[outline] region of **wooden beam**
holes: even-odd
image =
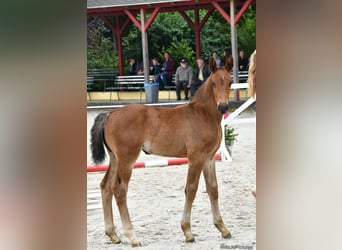
[[[120,32],[119,30],[120,34],[122,34],[124,32],[131,20],[128,18],[127,17],[123,24],[120,28]]]
[[[148,46],[148,42],[147,33],[145,29],[141,29],[141,31],[142,37],[141,35],[142,41],[142,53],[143,63],[144,75],[144,79],[145,83],[148,83],[149,81],[149,57]],[[141,27],[145,27],[145,22],[146,16],[145,9],[141,8],[143,9],[140,9],[141,23]]]
[[[179,12],[181,15],[192,29],[194,30],[195,29],[195,25],[194,23],[185,12],[186,11],[180,10]]]
[[[199,11],[198,9],[194,10],[194,23],[190,18],[185,12],[186,11],[180,10],[179,12],[181,15],[192,29],[194,30],[195,36],[196,53],[196,57],[199,58],[200,56],[200,31],[212,13],[214,9],[215,8],[212,8],[208,10],[206,14],[202,20],[200,20],[199,15]]]
[[[229,15],[226,12],[218,3],[219,2],[212,2],[212,4],[219,12],[225,19],[228,23],[231,23],[231,19]]]
[[[142,28],[142,27],[140,23],[134,15],[128,10],[124,10],[125,13],[130,19],[137,27],[141,32]]]
[[[201,30],[202,28],[207,21],[210,16],[212,13],[214,9],[215,8],[212,8],[208,10],[206,14],[203,18],[201,22],[199,24]]]
[[[235,24],[239,23],[238,22],[242,16],[246,11],[251,4],[252,4],[252,0],[248,0],[246,1],[245,1],[243,5],[237,14],[234,19]]]
[[[231,42],[233,61],[233,75],[234,83],[239,83],[238,68],[238,54],[237,49],[238,51],[237,44],[237,39],[235,22],[234,21],[230,23],[231,27]],[[235,10],[235,0],[230,0],[230,15],[233,20],[234,20]],[[235,100],[237,101],[240,99],[238,90],[235,90],[234,94],[235,96]]]
[[[158,13],[159,13],[160,7],[158,7],[154,9],[149,18],[146,22],[144,28],[145,31],[147,31],[153,22]]]
[[[112,31],[112,32],[116,33],[117,31],[116,27],[115,27],[111,21],[109,20],[107,16],[101,16],[101,20],[102,18],[109,27]]]

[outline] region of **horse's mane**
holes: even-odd
[[[250,59],[249,70],[248,75],[249,93],[252,97],[254,97],[256,93],[256,50],[251,54]]]
[[[209,102],[213,102],[214,101],[214,97],[212,89],[210,88],[211,74],[197,91],[195,95],[190,103],[190,105],[192,105],[195,107],[207,107],[209,104]]]

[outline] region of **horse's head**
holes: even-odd
[[[230,88],[231,82],[231,73],[230,73],[233,66],[233,59],[231,55],[226,59],[226,63],[223,67],[219,68],[218,68],[214,59],[212,58],[210,59],[209,66],[211,72],[210,81],[209,83],[213,90],[214,98],[215,96],[215,101],[217,104],[217,108],[219,113],[224,114],[228,111],[229,95]]]

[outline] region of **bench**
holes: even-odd
[[[94,81],[94,77],[92,76],[87,76],[87,91],[89,98],[89,100],[91,100],[91,96],[89,92],[93,89],[92,88]]]
[[[239,81],[240,83],[244,83],[247,82],[248,76],[248,71],[239,71],[238,73]],[[233,75],[231,75],[231,76],[233,80]]]
[[[176,90],[175,81],[175,75],[172,75],[171,83],[170,81],[169,84],[171,84],[164,87],[169,93],[168,98],[170,102],[170,91],[173,90],[175,91]],[[239,79],[240,83],[243,83],[247,81],[248,77],[248,71],[239,71]],[[234,86],[236,86],[235,89],[240,89],[249,88],[245,86],[247,85],[243,85],[243,84],[239,86],[241,87],[237,87],[237,85]],[[232,79],[233,81],[233,75],[231,75]],[[242,87],[243,86],[245,87]]]
[[[140,103],[142,100],[142,93],[145,89],[144,86],[145,82],[144,75],[122,76],[114,76],[110,72],[110,76],[113,76],[113,79],[110,83],[106,85],[106,81],[104,87],[104,91],[110,91],[110,102],[112,99],[112,92],[115,91],[117,95],[118,100],[120,100],[120,91],[140,91]],[[170,102],[171,91],[176,91],[175,80],[175,75],[172,75],[171,80],[168,85],[163,88],[168,91],[168,98]],[[93,76],[87,76],[87,91],[91,90],[95,79],[97,79]],[[246,80],[248,77],[248,72],[239,72],[239,77]],[[149,82],[153,82],[154,75],[149,75]],[[245,85],[240,83],[240,88],[246,88]],[[233,75],[232,78],[233,80]]]
[[[114,82],[116,74],[117,75],[118,75],[118,71],[116,69],[110,68],[106,68],[108,69],[88,69],[87,72],[87,77],[92,77],[93,81],[93,84],[94,88],[99,88],[96,90],[104,89],[102,90],[105,91],[106,87]],[[103,85],[103,88],[102,87],[101,85]]]
[[[120,92],[123,91],[140,91],[140,103],[142,99],[142,93],[144,90],[144,86],[145,82],[144,75],[133,75],[131,76],[116,76],[112,85],[105,88],[106,91],[110,91],[110,100],[111,102],[112,95],[112,91],[116,91],[118,99],[119,101],[120,99]],[[153,82],[153,75],[149,75],[149,82]]]
[[[172,75],[171,82],[168,82],[169,85],[165,86],[164,89],[168,90],[168,99],[170,102],[170,96],[171,90],[176,90],[175,81],[175,75]]]

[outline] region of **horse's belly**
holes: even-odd
[[[185,157],[187,156],[187,152],[185,146],[185,145],[173,143],[170,139],[167,138],[163,140],[154,140],[150,141],[150,140],[145,141],[142,147],[142,150],[146,153],[163,156],[174,157]]]

